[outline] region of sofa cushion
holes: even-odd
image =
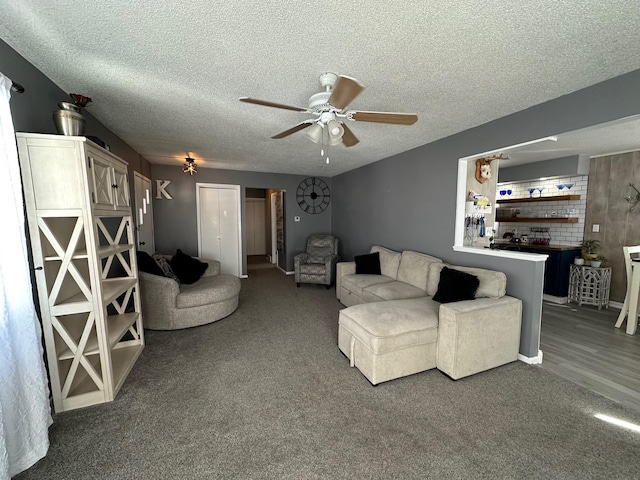
[[[311,263],[307,264],[301,264],[299,267],[299,273],[302,275],[319,275],[324,276],[327,271],[326,267],[324,263]]]
[[[194,284],[180,286],[180,292],[176,298],[176,308],[184,308],[195,307],[225,301],[239,294],[241,284],[239,278],[233,275],[221,274],[219,275],[203,277]]]
[[[432,300],[442,303],[448,303],[466,300],[473,300],[479,285],[479,278],[473,275],[459,270],[446,267],[441,268],[439,284],[437,291]]]
[[[343,288],[361,298],[363,294],[363,289],[377,284],[386,283],[394,281],[393,279],[382,275],[354,274],[350,274],[342,277],[341,284]]]
[[[380,259],[379,252],[369,253],[371,254],[355,256],[354,258],[356,270],[356,274],[368,274],[379,275],[381,274],[380,263]]]
[[[479,268],[465,267],[435,263],[431,265],[429,272],[429,276],[427,284],[427,295],[432,296],[437,292],[440,278],[440,272],[444,266],[472,274],[478,277],[480,283],[474,298],[488,297],[489,298],[500,298],[506,294],[506,275],[502,272],[495,271]]]
[[[362,293],[361,298],[367,302],[375,302],[404,299],[417,298],[426,296],[425,291],[407,283],[396,281],[391,281],[391,282],[376,284],[362,289]]]
[[[200,261],[184,253],[178,248],[176,254],[171,258],[170,263],[171,268],[182,284],[191,284],[197,281],[203,274],[207,268],[208,264]]]
[[[379,252],[380,258],[381,274],[396,280],[401,257],[401,253],[397,252],[378,246],[372,246],[370,253]]]
[[[429,297],[423,297],[416,299],[400,300],[377,303],[369,303],[357,305],[341,310],[339,318],[340,325],[345,328],[363,344],[374,353],[379,354],[404,348],[408,345],[435,343],[437,339],[439,304]]]
[[[432,263],[442,263],[441,259],[421,253],[412,251],[402,251],[398,272],[397,280],[407,283],[426,292],[427,288],[427,283],[429,268]]]

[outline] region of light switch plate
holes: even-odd
[[[592,232],[597,233],[600,231],[600,225],[598,224],[593,224],[592,227]]]

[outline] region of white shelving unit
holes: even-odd
[[[82,137],[18,133],[17,137],[35,274],[54,405],[57,412],[108,402],[114,399],[144,347],[144,336],[140,306],[133,223],[130,204],[126,162]]]

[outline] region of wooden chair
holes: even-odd
[[[623,246],[624,257],[627,277],[627,289],[623,306],[621,310],[615,326],[616,328],[620,328],[626,317],[628,316],[630,304],[630,300],[632,295],[632,258],[640,258],[640,245],[637,246]],[[637,323],[637,319],[633,319],[633,323]],[[628,333],[630,329],[628,324]],[[633,328],[634,332],[635,328]]]

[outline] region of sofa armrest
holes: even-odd
[[[344,275],[355,274],[356,272],[356,267],[355,262],[338,262],[336,265],[336,294],[339,299],[339,294],[341,287],[341,279]]]
[[[301,264],[305,264],[308,263],[308,255],[305,251],[294,256],[294,265],[297,269]]]
[[[144,272],[139,272],[140,293],[144,304],[160,308],[167,307],[175,307],[177,295],[179,294],[179,284],[174,280],[170,278]]]
[[[202,276],[214,276],[220,274],[220,262],[216,260],[198,257],[193,257],[200,261],[209,264]]]
[[[452,378],[457,379],[508,363],[518,359],[522,312],[522,301],[513,297],[505,296],[498,299],[480,298],[474,300],[455,302],[441,305],[439,311],[438,345],[437,354],[437,367]]]

